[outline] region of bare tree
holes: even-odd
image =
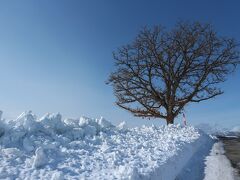
[[[232,73],[240,62],[239,57],[238,45],[234,39],[219,36],[213,29],[211,25],[209,24],[179,22],[172,31],[167,31],[159,25],[153,28],[144,28],[132,43],[118,49],[113,55],[116,62],[116,69],[111,74],[107,83],[111,84],[113,87],[117,105],[139,117],[160,118],[166,119],[168,124],[172,124],[175,118],[184,108],[189,102],[199,102],[210,99],[223,93],[223,91],[216,85],[225,81],[228,74]]]

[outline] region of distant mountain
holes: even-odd
[[[238,136],[240,137],[240,126],[235,126],[229,133],[233,135]]]

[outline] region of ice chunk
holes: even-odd
[[[97,119],[98,124],[102,127],[100,128],[108,128],[113,126],[110,122],[106,120],[102,117],[99,119]]]
[[[120,123],[117,127],[117,129],[122,130],[126,130],[127,129],[126,122],[124,121]]]
[[[22,152],[20,150],[16,148],[5,148],[7,149],[2,149],[1,154],[9,157],[14,159],[20,156],[21,156]]]
[[[36,149],[35,154],[33,165],[35,168],[40,168],[44,166],[46,163],[47,165],[48,160],[47,162],[47,157],[45,153],[43,148],[41,147],[40,147]]]
[[[84,135],[87,136],[93,136],[97,134],[97,130],[96,127],[89,125],[85,127],[84,130]]]
[[[45,127],[50,130],[59,134],[60,132],[60,134],[66,131],[66,127],[64,122],[62,121],[62,117],[60,113],[55,114],[51,114],[49,113],[43,116],[43,117],[39,119],[39,122]]]
[[[68,126],[74,128],[80,127],[79,126],[79,119],[68,119],[70,118],[66,119],[65,118],[64,123]]]
[[[139,174],[136,167],[131,168],[128,166],[119,166],[119,173],[120,177],[117,178],[120,179],[124,179],[135,180],[140,179],[139,176]]]
[[[58,172],[54,172],[51,178],[51,180],[64,180],[64,176],[62,172],[56,171]]]
[[[84,135],[87,136],[92,136],[96,135],[99,131],[100,130],[100,126],[96,121],[96,120],[90,118],[82,117],[81,117],[79,121],[79,125],[83,130],[84,128]]]
[[[97,122],[93,119],[85,117],[80,117],[79,122],[79,126],[81,127],[85,127],[89,125],[94,126],[96,128],[99,126]]]
[[[39,128],[37,123],[36,120],[36,116],[31,112],[33,111],[25,111],[27,112],[23,112],[17,119],[13,121],[13,123],[15,126],[15,128],[23,127],[26,131],[32,132],[37,130]]]
[[[71,138],[74,140],[78,140],[83,138],[84,134],[84,129],[80,128],[73,128],[69,133],[71,134]]]
[[[33,147],[32,141],[31,143],[27,137],[26,136],[23,140],[23,146],[26,151],[30,152],[34,150],[34,145]]]

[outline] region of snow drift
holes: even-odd
[[[158,127],[154,126],[149,127],[145,126],[133,128],[126,128],[125,122],[116,127],[103,118],[95,119],[84,117],[77,119],[62,119],[61,114],[47,114],[41,118],[37,118],[31,111],[22,113],[16,120],[0,120],[0,179],[8,178],[31,179],[125,179],[174,179],[194,153],[201,147],[203,143],[210,141],[208,136],[204,135],[193,127],[189,126],[183,127],[179,125],[162,126]]]

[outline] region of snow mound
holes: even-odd
[[[195,147],[196,143],[203,138],[202,134],[194,128],[190,126],[183,127],[179,125],[159,126],[145,126],[133,128],[127,128],[125,121],[117,126],[115,126],[103,118],[95,119],[84,117],[77,119],[62,119],[61,114],[47,114],[38,119],[31,111],[22,113],[16,120],[9,121],[5,120],[0,121],[0,159],[0,179],[8,178],[33,179],[132,179],[167,179],[174,179],[175,174],[165,170],[166,166],[175,164],[176,173],[181,170],[182,164],[177,165],[176,161],[179,154],[183,154],[182,159],[188,159],[187,156],[192,156],[199,145]],[[181,153],[186,149],[191,152],[185,153]]]

